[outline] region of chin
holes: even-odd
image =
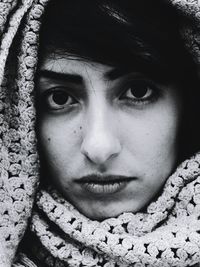
[[[92,220],[101,221],[111,218],[117,217],[118,216],[122,213],[124,212],[103,212],[105,211],[98,212],[100,211],[93,213],[88,212],[86,213],[81,212],[86,216],[86,217]]]
[[[135,212],[134,210],[130,208],[128,209],[126,205],[124,206],[126,207],[119,207],[118,203],[114,205],[112,205],[109,207],[105,205],[94,208],[90,207],[77,207],[80,212],[88,218],[92,220],[102,221],[106,219],[118,217],[120,215],[126,212]]]

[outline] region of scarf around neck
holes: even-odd
[[[117,217],[106,219],[101,222],[90,220],[81,214],[54,189],[42,190],[38,193],[35,210],[31,219],[29,237],[31,236],[32,240],[31,246],[26,251],[35,264],[33,265],[28,264],[29,260],[24,254],[21,254],[21,262],[26,266],[102,266],[106,267],[123,266],[152,266],[156,267],[167,266],[177,266],[181,267],[192,266],[199,266],[200,260],[200,153],[192,158],[183,162],[169,178],[166,183],[162,192],[158,198],[148,206],[145,212],[131,213],[124,213]]]
[[[35,74],[37,67],[40,27],[45,9],[50,0],[0,0],[0,7],[0,267],[10,267],[13,263],[17,250],[26,230],[28,220],[31,214],[35,197],[39,182],[39,160],[35,130],[36,112],[34,103],[35,95]],[[144,266],[143,262],[148,262],[148,257],[152,260],[151,251],[157,251],[151,243],[143,243],[143,239],[151,238],[153,232],[158,233],[156,229],[163,229],[165,223],[172,223],[167,215],[170,210],[178,214],[176,219],[181,218],[180,213],[184,213],[183,220],[188,212],[196,214],[199,191],[195,189],[183,189],[188,186],[199,187],[190,183],[178,186],[167,184],[170,189],[163,192],[164,196],[157,204],[153,204],[147,209],[147,215],[132,215],[128,214],[124,217],[130,218],[132,223],[124,224],[115,227],[111,224],[110,228],[106,228],[109,222],[120,222],[123,216],[100,223],[91,222],[76,212],[77,216],[84,220],[85,225],[94,225],[98,231],[92,231],[91,239],[83,234],[82,223],[80,232],[75,228],[76,220],[64,224],[74,228],[73,235],[59,226],[59,230],[63,239],[65,235],[69,237],[68,241],[64,240],[62,244],[73,244],[73,255],[67,256],[66,251],[72,251],[62,246],[54,250],[54,234],[46,225],[41,228],[49,231],[49,244],[42,245],[52,255],[64,262],[68,261],[68,265],[75,266],[79,265],[69,262],[77,259],[75,255],[84,254],[86,259],[93,252],[100,267],[106,262],[112,266],[110,262],[122,262],[129,265],[131,261]],[[165,0],[183,15],[183,21],[180,21],[180,31],[185,45],[199,67],[200,61],[200,7],[199,0]],[[187,200],[178,200],[175,206],[176,198],[169,199],[167,203],[168,209],[159,212],[160,207],[164,206],[161,201],[165,201],[169,191],[177,190],[182,194],[180,189],[193,192],[188,194],[194,196],[186,207]],[[110,246],[111,238],[121,234],[131,236],[131,242],[136,242],[126,249],[127,254],[122,252],[128,241],[120,240],[113,251]],[[43,244],[47,237],[42,237],[42,230],[37,232],[35,224],[43,225],[35,214],[32,220],[32,231],[34,236],[38,236],[38,240]],[[92,237],[97,236],[97,232],[101,229],[108,232],[105,241],[93,244],[91,240],[97,240]],[[179,255],[179,249],[173,249],[168,255],[168,249],[158,249],[157,260],[171,254]],[[38,207],[43,213],[48,225],[50,221],[58,226],[57,220],[49,217],[52,213],[45,210],[38,202]],[[198,253],[192,256],[181,250],[182,256],[192,263]],[[179,219],[185,230],[187,223]],[[60,205],[55,196],[49,203],[54,201]],[[49,193],[43,193],[50,198],[54,195]],[[186,17],[190,18],[188,23],[184,22]],[[90,252],[83,250],[84,246],[88,248]],[[140,244],[145,253],[140,252]],[[194,236],[193,244],[198,243]],[[62,207],[69,206],[63,202]],[[58,251],[62,256],[56,257]],[[144,228],[148,225],[153,225],[149,228]],[[134,257],[129,255],[134,251]],[[158,212],[154,212],[154,205]],[[178,180],[183,180],[178,175]],[[193,235],[198,237],[198,232]],[[187,168],[182,172],[188,172]],[[175,256],[177,262],[179,256]],[[186,237],[187,243],[191,244]],[[147,258],[142,257],[143,253]],[[161,226],[156,221],[160,221]]]

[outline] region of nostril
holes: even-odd
[[[87,159],[96,164],[99,165],[105,164],[107,161],[115,157],[119,154],[121,150],[121,146],[118,140],[114,138],[107,138],[107,140],[103,139],[93,139],[88,138],[88,139],[83,141],[81,148],[81,152]]]

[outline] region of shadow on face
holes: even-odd
[[[156,9],[151,6],[154,12],[148,12],[148,17],[144,16],[142,7],[143,1],[136,5],[129,1],[112,3],[112,1],[87,1],[90,8],[78,10],[83,4],[76,5],[71,2],[62,1],[57,6],[53,0],[44,17],[44,22],[41,32],[40,64],[38,68],[37,87],[38,134],[43,176],[48,176],[67,199],[84,214],[90,218],[100,220],[118,215],[124,212],[137,212],[144,208],[158,193],[166,180],[182,157],[194,150],[192,145],[182,150],[182,143],[189,139],[188,122],[190,117],[185,108],[194,103],[194,97],[188,97],[188,88],[197,88],[197,79],[195,75],[195,66],[192,60],[185,50],[178,31],[178,24],[169,25],[167,19],[162,13],[165,5],[156,4]],[[175,15],[169,6],[168,11],[172,16],[172,21],[175,22]],[[42,176],[43,184],[50,182]],[[54,14],[54,26],[50,23]],[[186,72],[192,74],[184,76]],[[55,13],[60,14],[55,18]],[[69,5],[67,9],[63,7]]]

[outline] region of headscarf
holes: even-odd
[[[0,100],[0,189],[0,266],[6,267],[11,265],[15,257],[18,246],[23,236],[27,226],[27,221],[30,216],[39,179],[39,157],[37,151],[37,143],[35,131],[36,114],[34,102],[34,79],[37,66],[37,60],[39,41],[39,34],[42,15],[49,0],[2,0],[0,3]],[[165,0],[172,3],[177,10],[185,16],[191,18],[191,23],[185,25],[183,20],[181,31],[186,46],[193,56],[198,65],[200,62],[200,8],[198,0]]]

